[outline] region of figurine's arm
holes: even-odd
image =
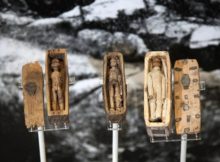
[[[52,72],[50,76],[51,82],[51,87],[53,90],[54,80],[54,72]]]
[[[55,72],[51,72],[50,78],[52,81],[53,77],[53,73]]]
[[[64,84],[64,79],[60,71],[59,74],[59,78],[60,84]]]
[[[113,82],[112,81],[112,69],[110,67],[109,71],[109,75],[108,77],[109,79],[109,83]]]
[[[149,74],[148,73],[147,80],[147,85],[148,97],[149,101],[151,99],[153,99],[153,85],[152,76]]]
[[[120,91],[120,95],[123,95],[123,89],[122,91],[123,87],[122,82],[122,78],[120,74],[118,76],[118,80]]]

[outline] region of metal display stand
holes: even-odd
[[[119,144],[118,135],[119,137],[118,133],[121,129],[121,125],[118,123],[109,123],[109,125],[108,130],[111,131],[112,131],[112,162],[118,162],[118,142]]]
[[[176,134],[174,129],[172,129],[170,130],[170,134],[169,136],[157,137],[150,137],[150,142],[152,143],[167,142],[178,142],[182,141],[182,135],[178,135]],[[201,134],[199,133],[197,134],[188,134],[187,137],[187,139],[185,140],[190,141],[197,141],[201,140]]]
[[[180,158],[180,162],[186,162],[187,147],[187,134],[183,134],[181,137],[181,149]]]
[[[151,143],[168,142],[181,142],[181,147],[180,158],[180,162],[186,162],[187,148],[187,141],[197,141],[201,140],[201,135],[200,133],[196,134],[186,134],[178,135],[176,134],[174,129],[170,129],[170,135],[168,136],[158,137],[154,136],[156,137],[150,137],[150,141]],[[205,85],[205,81],[200,81],[200,91],[205,91],[206,87]],[[172,127],[175,127],[173,123]]]
[[[112,136],[112,162],[118,162],[118,131],[119,131],[118,127],[119,127],[117,123],[113,123]]]
[[[187,148],[188,135],[189,136],[188,134],[184,134],[182,135],[181,136],[181,149],[180,158],[180,162],[186,162]],[[205,91],[206,87],[205,86],[205,81],[200,81],[200,91]]]
[[[45,125],[41,127],[33,127],[28,129],[29,132],[37,132],[38,134],[39,150],[40,158],[40,162],[46,162],[46,155],[45,144],[44,131],[49,131],[66,130],[70,128],[70,127],[69,123],[63,123],[63,125],[51,125],[48,120],[47,113],[46,109],[44,109],[44,117]],[[69,86],[70,86],[74,85],[75,81],[75,77],[71,77],[70,79],[69,77]],[[21,80],[17,85],[19,89],[23,89],[21,82]]]
[[[42,131],[53,131],[64,130],[68,130],[70,127],[69,123],[64,123],[61,125],[57,125],[53,124],[53,125],[49,123],[47,115],[45,115],[44,120],[45,124],[42,128],[41,126]],[[27,130],[30,132],[39,132],[39,129],[36,127],[32,127]]]
[[[42,127],[40,128],[44,131],[51,131],[64,130],[68,130],[70,128],[70,124],[68,123],[59,124],[59,125],[54,124],[50,124],[48,117],[46,108],[46,104],[45,103],[44,114],[44,119],[45,125]],[[70,77],[69,80],[69,86],[70,86],[74,85],[75,81],[75,77]],[[29,128],[28,131],[31,132],[37,132],[39,131],[37,127],[31,127],[33,128]],[[19,88],[23,89],[22,88],[21,83],[18,84],[20,84]],[[44,100],[46,100],[45,98]]]
[[[46,156],[45,145],[44,132],[42,127],[38,127],[38,134],[39,148],[40,158],[40,162],[46,162]]]

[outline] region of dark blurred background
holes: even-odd
[[[147,51],[154,50],[169,50],[172,64],[178,59],[187,58],[197,58],[201,68],[201,80],[206,80],[206,91],[201,95],[202,111],[202,141],[188,142],[187,162],[220,162],[220,156],[220,44],[220,0],[214,0],[118,0],[15,0],[0,0],[0,7],[0,127],[0,148],[1,161],[8,162],[34,162],[39,161],[38,141],[36,133],[28,133],[24,125],[23,104],[22,93],[15,84],[21,80],[21,66],[29,61],[39,60],[44,68],[45,50],[56,48],[68,48],[69,74],[76,77],[76,84],[70,88],[70,113],[71,129],[66,131],[46,132],[45,134],[47,157],[48,162],[104,162],[111,161],[111,132],[107,130],[107,123],[103,106],[101,89],[102,69],[102,57],[106,51],[121,51],[124,55],[126,62],[126,72],[128,88],[128,111],[126,119],[120,132],[119,161],[124,162],[174,162],[179,161],[180,143],[160,143],[154,144],[150,143],[145,128],[143,114],[143,84],[144,56]]]

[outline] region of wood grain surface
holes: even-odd
[[[27,128],[35,128],[37,127],[44,126],[44,114],[43,107],[44,103],[43,96],[43,74],[42,69],[39,63],[35,62],[36,63],[31,63],[25,64],[22,68],[22,82],[23,90],[24,104],[24,108],[25,124]]]
[[[199,67],[196,59],[186,59],[184,60],[178,60],[175,62],[174,71],[174,90],[175,112],[175,116],[176,130],[177,134],[195,134],[200,132],[201,126],[201,118],[200,97],[200,88]]]

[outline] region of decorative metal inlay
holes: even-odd
[[[188,69],[192,70],[196,70],[197,68],[197,66],[193,66]]]
[[[180,122],[181,120],[181,118],[176,118],[175,120],[176,122]]]
[[[184,89],[188,89],[190,84],[190,78],[188,74],[183,74],[182,79],[181,77],[181,82],[183,86]]]
[[[183,104],[182,106],[184,111],[190,110],[189,109],[189,105],[187,104]]]
[[[24,87],[27,92],[30,96],[34,96],[36,94],[37,90],[37,84],[34,82],[30,82],[26,84],[25,85]]]
[[[187,61],[189,60],[186,59],[182,60],[183,65],[184,64],[187,64],[189,62]]]
[[[178,84],[180,82],[176,81],[175,80],[174,84]]]
[[[199,94],[195,94],[194,97],[195,98],[199,98],[201,96]]]
[[[193,79],[193,82],[198,82],[198,79]]]
[[[177,67],[173,69],[176,71],[182,71],[182,68],[179,68]]]
[[[188,133],[190,130],[190,128],[184,128],[184,133]]]
[[[200,114],[196,114],[195,116],[196,118],[200,118],[201,115]]]
[[[191,118],[191,116],[189,115],[187,115],[187,122],[190,122]]]
[[[179,96],[175,96],[176,99],[180,99],[180,97]]]

